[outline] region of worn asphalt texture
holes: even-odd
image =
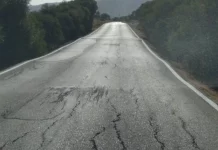
[[[140,39],[136,37],[127,24],[116,22],[105,24],[96,32],[83,38],[60,51],[49,56],[32,62],[0,76],[0,150],[91,150],[207,150],[218,150],[218,112],[180,81],[158,60],[144,47]]]

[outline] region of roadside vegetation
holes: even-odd
[[[138,20],[140,23],[140,27],[143,31],[150,43],[151,43],[156,47],[156,51],[163,57],[168,60],[175,62],[179,64],[187,71],[197,79],[207,85],[211,88],[218,90],[218,25],[218,0],[154,0],[143,4],[135,11],[129,16],[121,18],[123,20]]]
[[[29,0],[0,0],[0,69],[2,69],[23,61],[26,60],[43,55],[57,48],[65,43],[72,41],[80,37],[89,33],[92,29],[94,17],[97,9],[97,4],[95,0],[76,0],[67,2],[63,2],[58,5],[44,5],[39,12],[29,12],[28,8]]]
[[[97,11],[94,18],[93,25],[93,30],[97,29],[97,28],[106,23],[111,21],[111,19],[110,15],[106,13],[102,13],[102,14],[98,11]]]

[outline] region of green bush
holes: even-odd
[[[218,55],[218,42],[217,44],[218,36],[218,9],[217,11],[218,2],[215,0],[170,0],[156,0],[144,3],[139,9],[133,12],[130,18],[139,20],[141,25],[149,39],[157,48],[158,52],[164,57],[182,64],[185,68],[197,78],[204,82],[213,87],[218,83],[218,60],[216,59]]]
[[[55,49],[65,43],[73,40],[88,33],[92,30],[92,25],[95,13],[97,9],[97,3],[93,0],[78,0],[66,2],[63,2],[58,5],[44,5],[39,12],[29,12],[28,9],[29,0],[1,0],[0,3],[0,69],[13,65],[22,61],[36,57],[47,53]]]

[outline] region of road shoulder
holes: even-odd
[[[141,30],[138,26],[136,22],[132,23],[128,23],[129,25],[138,36],[153,50],[153,52],[169,64],[176,72],[178,74],[186,81],[192,85],[206,96],[209,98],[218,105],[218,92],[212,89],[208,86],[204,84],[198,80],[193,77],[188,71],[184,69],[184,67],[180,64],[176,62],[172,61],[170,61],[162,57],[161,54],[158,53],[154,45],[152,45],[149,41],[147,37]]]

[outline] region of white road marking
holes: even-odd
[[[102,26],[101,26],[97,29],[91,33],[83,37],[78,39],[73,42],[66,45],[57,49],[58,50],[54,50],[53,52],[47,54],[40,57],[35,58],[30,60],[28,60],[20,64],[16,65],[15,66],[5,70],[1,72],[0,71],[0,76],[5,74],[20,67],[21,67],[26,64],[36,61],[49,56],[60,51],[65,48],[69,46],[74,44],[79,41],[83,38],[87,37],[93,34],[98,31],[98,30],[104,26],[103,24]]]
[[[184,84],[188,87],[204,100],[211,106],[216,110],[218,111],[218,105],[210,99],[203,94],[203,93],[198,90],[192,85],[186,81],[179,75],[178,74],[169,64],[153,52],[150,48],[144,41],[144,40],[139,37],[132,29],[128,24],[129,29],[133,32],[134,35],[140,39],[141,39],[142,42],[145,47],[153,56],[161,62],[170,70],[172,74]]]
[[[145,42],[133,31],[131,27],[127,24],[127,25],[134,35],[141,40],[141,41],[147,50],[168,68],[177,79],[178,79],[184,84],[197,94],[199,96],[203,99],[211,106],[218,111],[218,105],[198,90],[192,85],[186,81],[180,76],[179,76],[173,68],[165,61],[153,52]],[[46,55],[33,59],[26,61],[20,64],[13,67],[2,72],[0,72],[0,76],[18,68],[24,65],[35,61],[46,57],[51,55],[60,51],[66,47],[70,46],[70,45],[74,44],[80,40],[83,39],[81,38],[80,38],[75,41],[60,48]],[[88,35],[84,37],[83,38],[90,36],[91,35],[98,31],[103,25]]]

